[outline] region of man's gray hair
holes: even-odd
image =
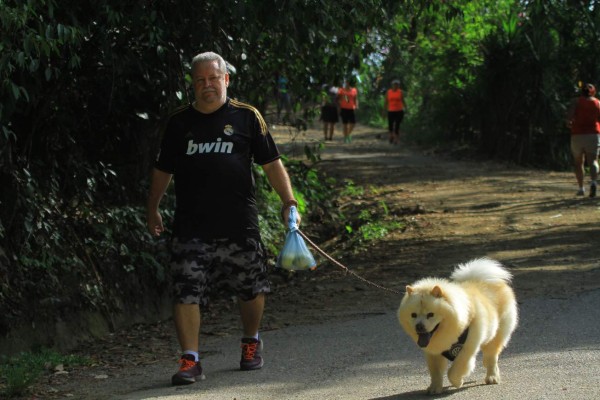
[[[197,55],[193,58],[191,66],[192,70],[194,69],[197,64],[204,62],[208,62],[217,61],[219,70],[226,75],[228,72],[227,64],[225,61],[219,54],[212,52],[205,52]]]

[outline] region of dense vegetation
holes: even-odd
[[[298,109],[316,104],[322,84],[338,84],[352,74],[360,79],[361,120],[381,124],[381,94],[393,77],[400,77],[409,105],[406,127],[414,141],[430,144],[459,143],[486,156],[542,166],[565,167],[568,162],[564,117],[566,105],[575,94],[578,80],[596,82],[600,8],[597,1],[537,0],[407,1],[375,0],[357,1],[283,0],[131,1],[99,0],[93,3],[68,0],[0,0],[0,96],[0,337],[12,327],[43,320],[54,321],[80,310],[100,311],[108,317],[144,301],[139,292],[154,300],[165,293],[164,247],[145,234],[143,206],[149,171],[158,145],[161,124],[172,108],[189,100],[188,60],[199,51],[213,50],[222,54],[233,67],[231,95],[255,104],[266,113],[273,98],[274,78],[280,72],[289,76]],[[309,211],[328,207],[325,185],[307,165],[296,165],[292,175]],[[261,187],[266,217],[278,206],[266,187]],[[281,236],[270,232],[268,218],[262,222],[271,243]]]

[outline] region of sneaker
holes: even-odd
[[[580,188],[576,194],[578,196],[584,196],[585,194],[585,192],[583,188]]]
[[[596,197],[596,192],[597,186],[593,184],[590,187],[590,192],[589,197],[591,198]]]
[[[241,345],[242,351],[240,365],[240,369],[245,371],[249,370],[253,370],[262,368],[263,364],[263,359],[261,355],[261,352],[263,348],[263,341],[252,338],[242,338]]]
[[[193,355],[185,354],[181,356],[179,362],[180,366],[178,372],[172,376],[172,385],[184,385],[191,384],[199,380],[205,379],[202,373],[202,368],[200,362],[196,362]]]

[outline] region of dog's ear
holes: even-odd
[[[437,298],[441,298],[443,296],[443,292],[441,288],[440,287],[436,285],[431,291],[431,295]]]
[[[411,295],[414,291],[413,287],[412,287],[408,285],[406,287],[406,293],[409,295]]]

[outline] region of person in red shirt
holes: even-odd
[[[389,142],[392,144],[399,144],[400,131],[399,128],[404,116],[405,108],[403,92],[399,87],[400,82],[397,78],[392,81],[392,88],[388,89],[385,96],[384,107],[385,111],[387,111],[389,136]]]
[[[595,197],[597,190],[597,178],[599,169],[598,158],[600,147],[600,102],[595,96],[596,90],[593,84],[587,83],[582,86],[580,96],[574,101],[569,114],[569,123],[571,130],[571,150],[574,160],[574,171],[579,187],[577,195],[582,196],[585,194],[583,183],[585,170],[584,171],[585,161],[589,164],[591,181],[589,197]]]
[[[351,134],[356,123],[355,114],[355,110],[358,109],[358,93],[356,88],[351,85],[355,82],[352,78],[352,82],[348,80],[345,82],[343,87],[338,89],[338,104],[340,108],[340,115],[343,125],[344,143],[350,143],[352,139]]]

